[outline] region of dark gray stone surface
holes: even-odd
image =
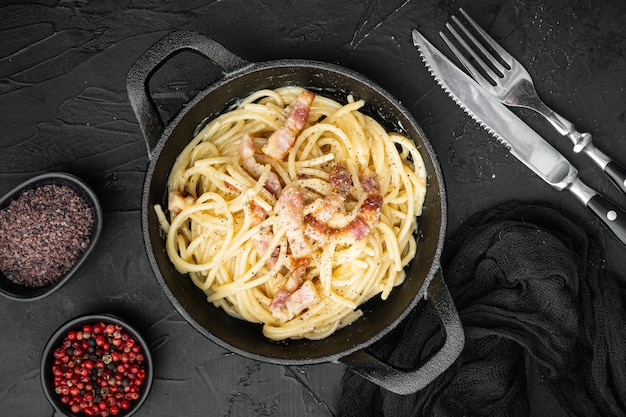
[[[65,171],[85,179],[95,190],[104,208],[104,229],[94,253],[65,287],[44,300],[28,303],[0,298],[0,414],[13,417],[54,415],[39,384],[40,354],[49,336],[62,324],[76,316],[93,312],[111,312],[132,321],[150,341],[155,359],[155,380],[150,397],[136,416],[337,416],[343,366],[336,364],[285,367],[257,362],[229,353],[201,336],[175,311],[154,278],[145,253],[140,224],[141,191],[148,161],[146,146],[126,96],[125,77],[130,65],[151,45],[170,31],[185,27],[206,34],[250,62],[299,57],[336,63],[369,76],[401,100],[421,125],[437,152],[446,182],[449,206],[448,235],[452,235],[473,213],[513,200],[553,205],[588,226],[605,249],[607,269],[626,279],[625,248],[568,193],[555,191],[530,172],[460,110],[432,80],[411,43],[410,32],[415,26],[443,51],[447,51],[438,36],[451,13],[462,6],[528,68],[546,102],[576,124],[579,130],[591,132],[598,147],[626,165],[626,5],[622,0],[590,1],[549,0],[423,1],[416,0],[316,2],[243,0],[187,1],[40,0],[28,2],[4,1],[0,12],[0,195],[40,172]],[[164,118],[169,121],[188,100],[221,75],[217,69],[197,55],[185,52],[174,57],[154,75],[150,88]],[[583,156],[573,154],[570,143],[549,128],[547,123],[526,111],[519,114],[578,167],[583,180],[626,208],[626,198]],[[559,408],[542,388],[540,375],[531,384],[534,416],[558,416]]]

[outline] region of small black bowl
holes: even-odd
[[[80,267],[94,247],[100,235],[102,227],[102,209],[96,195],[87,184],[75,176],[65,173],[45,173],[32,178],[26,181],[12,190],[0,199],[0,210],[4,209],[26,191],[46,185],[54,185],[67,186],[75,190],[78,194],[91,208],[94,216],[94,222],[88,247],[69,270],[62,276],[52,283],[42,286],[34,287],[17,284],[7,278],[4,274],[0,271],[0,294],[15,300],[28,301],[40,299],[54,292],[67,282],[70,278]]]
[[[107,314],[90,314],[73,319],[61,326],[50,338],[42,354],[40,371],[41,381],[45,395],[58,414],[69,417],[88,415],[82,412],[76,413],[72,412],[69,405],[61,402],[61,395],[55,392],[54,375],[52,369],[55,362],[55,350],[60,347],[68,332],[82,330],[83,325],[92,325],[99,323],[118,325],[141,347],[141,352],[144,356],[143,366],[145,370],[145,377],[139,389],[139,398],[130,401],[130,407],[119,411],[118,417],[128,417],[134,414],[144,403],[151,389],[153,377],[153,363],[148,344],[139,332],[132,326],[116,316]]]

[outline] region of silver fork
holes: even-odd
[[[626,169],[594,146],[590,134],[578,132],[573,124],[548,107],[537,94],[532,78],[524,66],[505,50],[491,37],[461,8],[460,12],[476,33],[482,38],[482,43],[470,32],[456,16],[451,17],[452,21],[460,30],[462,34],[458,32],[452,24],[448,23],[446,27],[467,54],[473,58],[473,62],[462,53],[450,39],[441,31],[440,35],[446,43],[476,81],[491,94],[508,106],[523,107],[533,110],[545,117],[560,134],[569,138],[573,144],[574,153],[584,152],[602,169],[622,192],[626,193]],[[489,51],[483,44],[487,44]]]

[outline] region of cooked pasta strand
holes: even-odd
[[[233,108],[204,125],[177,158],[169,177],[168,192],[192,197],[193,202],[179,210],[167,210],[155,205],[157,217],[166,237],[166,253],[179,272],[189,274],[194,284],[206,294],[207,300],[234,317],[263,324],[263,335],[274,340],[306,338],[314,340],[324,338],[361,317],[359,305],[375,296],[387,299],[393,289],[404,281],[404,268],[418,251],[415,233],[426,191],[426,172],[420,153],[410,139],[398,133],[388,132],[374,119],[360,112],[364,102],[349,97],[346,104],[317,95],[310,106],[307,120],[284,160],[275,160],[261,151],[271,134],[289,121],[290,114],[302,90],[301,86],[256,91]],[[308,303],[296,313],[276,314],[276,305],[298,295]],[[254,136],[255,159],[244,164],[239,149],[244,133]],[[266,188],[271,175],[279,180],[283,192],[280,197]],[[302,207],[286,197],[285,189],[289,189],[291,198],[302,198]],[[323,223],[309,221],[322,212],[326,215]],[[284,289],[290,289],[286,300],[280,298]],[[340,165],[344,168],[333,175],[332,167]]]

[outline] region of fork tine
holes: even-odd
[[[453,51],[457,57],[472,74],[473,78],[478,81],[480,75],[480,78],[485,78],[490,85],[485,87],[491,87],[498,79],[502,77],[502,73],[498,74],[492,70],[490,66],[484,62],[484,59],[477,54],[474,50],[454,28],[449,22],[446,27],[454,37],[466,51],[474,59],[473,63],[462,54],[458,49],[454,48],[451,42],[444,40]],[[482,70],[482,73],[478,72],[478,74],[470,69],[470,66],[479,71]],[[493,81],[489,81],[483,74],[484,73]],[[456,22],[460,27],[464,29],[460,24],[457,18]]]
[[[463,41],[463,37],[456,35],[457,39],[466,48],[473,58],[479,61],[486,61],[489,63],[485,66],[491,70],[493,68],[499,72],[497,75],[494,71],[488,71],[490,76],[495,76],[494,80],[503,76],[505,71],[510,68],[505,68],[497,58],[493,56],[493,54],[487,50],[461,22],[456,16],[452,16],[451,19],[461,30],[466,37],[470,40],[475,47],[481,53],[481,57],[475,53],[474,48],[469,47],[467,43]]]
[[[482,36],[485,41],[500,57],[510,68],[514,59],[507,51],[503,48],[485,31],[467,14],[463,8],[459,8],[459,10],[464,17],[473,28]]]
[[[456,57],[457,57],[471,75],[479,84],[488,89],[493,87],[492,83],[463,55],[459,50],[448,38],[443,32],[439,32],[440,35]],[[449,28],[450,31],[453,32],[453,36],[458,38],[453,29]],[[485,70],[484,66],[480,65],[481,68]],[[466,45],[462,46],[467,49]],[[480,61],[476,61],[474,62],[480,63]]]

